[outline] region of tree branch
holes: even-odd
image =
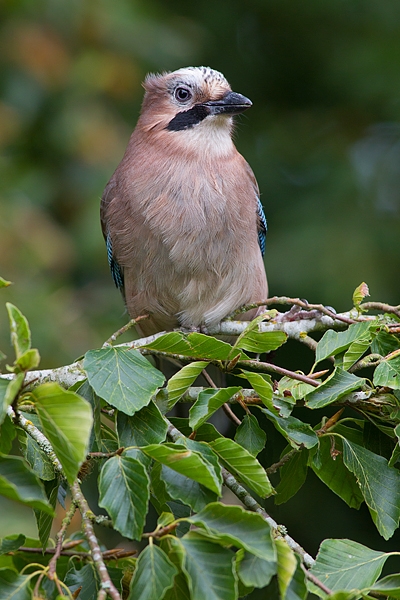
[[[246,368],[251,367],[254,371],[261,372],[271,372],[279,374],[308,384],[314,387],[318,387],[320,384],[312,378],[301,374],[278,366],[270,363],[253,360],[242,360],[237,362],[237,366]]]
[[[82,516],[82,525],[91,550],[92,558],[101,581],[101,588],[114,600],[121,600],[121,597],[118,591],[114,585],[108,573],[107,568],[104,562],[101,550],[93,528],[92,522],[89,516],[92,513],[83,494],[77,481],[76,480],[70,488],[73,501],[74,501],[79,508]]]
[[[82,516],[82,525],[90,547],[92,558],[102,583],[102,589],[114,600],[121,600],[121,596],[112,582],[103,559],[99,544],[95,535],[92,523],[88,515],[92,514],[86,500],[81,491],[77,480],[70,488],[73,502],[78,506]],[[24,429],[39,445],[42,450],[51,460],[56,471],[63,475],[62,466],[53,449],[51,444],[44,434],[22,415],[9,406],[7,412],[14,422],[14,423]]]
[[[354,318],[359,316],[356,311],[353,315],[349,314],[337,314],[335,310],[329,307],[327,307],[321,304],[311,304],[306,300],[302,300],[298,298],[292,298],[283,296],[281,297],[274,296],[265,300],[242,307],[233,312],[228,318],[247,312],[248,310],[262,306],[283,305],[297,306],[297,307],[305,309],[307,311],[317,311],[334,319],[340,320],[344,322],[350,324],[355,322]]]
[[[56,572],[57,561],[61,554],[63,547],[63,543],[65,534],[68,527],[76,511],[76,504],[71,501],[71,505],[64,519],[63,519],[61,528],[56,535],[57,544],[54,550],[54,555],[50,561],[48,566],[49,568],[48,575],[49,579],[53,580]]]
[[[400,318],[400,305],[394,306],[385,303],[377,302],[363,302],[359,307],[361,311],[368,310],[375,310],[388,313],[393,314]]]
[[[307,338],[308,334],[314,332],[323,332],[330,328],[339,331],[345,329],[359,314],[354,310],[346,313],[336,314],[331,310],[321,305],[311,305],[302,300],[283,297],[273,297],[267,301],[267,304],[298,304],[309,311],[294,312],[290,311],[279,313],[270,321],[258,323],[258,332],[284,331],[291,338],[312,346],[311,338]],[[71,364],[54,369],[35,370],[27,372],[25,378],[26,390],[46,382],[57,382],[66,389],[86,378],[81,361],[77,361]],[[206,331],[211,335],[219,335],[235,337],[241,334],[249,324],[248,321],[230,321],[222,322]],[[151,343],[167,332],[163,331],[147,337],[117,346],[139,349]],[[12,380],[16,376],[12,373],[0,374],[1,379]],[[359,320],[373,320],[377,317],[363,315]],[[177,357],[181,358],[190,359],[190,357]],[[143,353],[147,352],[143,348]]]

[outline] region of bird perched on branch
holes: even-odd
[[[111,271],[116,284],[123,294],[131,318],[148,313],[150,318],[140,322],[140,332],[144,335],[176,327],[195,328],[214,325],[240,306],[267,299],[268,286],[262,257],[265,245],[266,223],[254,174],[232,141],[232,117],[248,109],[252,103],[247,97],[233,91],[222,73],[207,67],[190,67],[159,75],[148,75],[144,83],[145,93],[140,116],[123,158],[105,189],[101,204],[101,218]],[[246,319],[253,318],[258,311],[254,310],[240,317]]]

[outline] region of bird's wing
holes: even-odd
[[[258,228],[258,240],[262,256],[264,256],[265,250],[266,241],[267,223],[264,211],[263,206],[258,195],[257,197],[257,210],[258,224],[257,222]]]
[[[254,189],[256,201],[257,224],[258,240],[260,250],[263,257],[264,255],[266,242],[267,222],[264,211],[263,206],[260,199],[260,194],[258,184],[254,174],[249,164],[246,162],[246,167],[247,173],[252,183]]]
[[[112,239],[107,227],[107,208],[110,201],[114,198],[116,185],[112,178],[104,190],[104,192],[101,201],[100,212],[102,231],[106,242],[108,263],[110,268],[113,279],[117,288],[124,294],[124,279],[123,270],[117,261],[113,253],[113,248]]]

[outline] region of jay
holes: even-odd
[[[230,85],[221,73],[208,67],[189,67],[158,75],[149,74],[144,83],[145,93],[140,116],[122,160],[106,187],[101,202],[101,219],[111,272],[116,285],[121,290],[131,319],[146,313],[150,317],[140,322],[140,334],[146,335],[180,326],[191,329],[206,328],[216,324],[236,309],[244,305],[265,300],[269,292],[263,261],[265,244],[266,222],[253,172],[232,141],[233,116],[247,110],[252,104],[248,98],[232,91]],[[248,321],[261,310],[254,309],[240,316]]]

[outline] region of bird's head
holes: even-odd
[[[149,74],[143,84],[146,91],[143,102],[140,121],[142,129],[147,132],[164,132],[175,139],[194,146],[203,136],[212,137],[230,136],[232,124],[232,115],[241,113],[252,105],[251,101],[243,95],[232,91],[230,86],[223,74],[208,67],[186,67],[173,72],[157,75]]]

